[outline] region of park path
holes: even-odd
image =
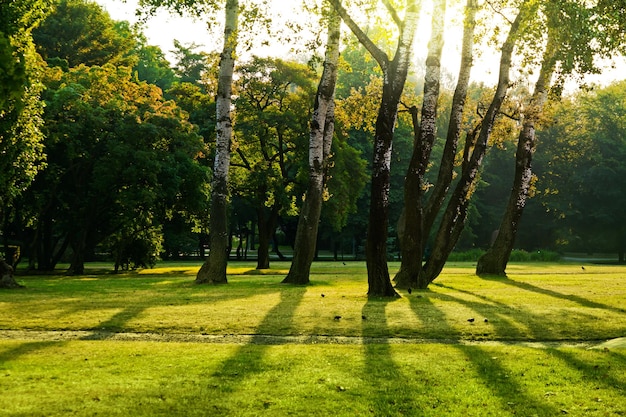
[[[509,340],[505,341],[473,340],[419,339],[420,338],[335,336],[323,335],[247,335],[225,334],[220,335],[208,334],[154,333],[91,331],[65,330],[48,331],[26,330],[0,330],[0,340],[57,341],[83,340],[88,341],[108,340],[113,341],[178,342],[221,344],[247,344],[270,345],[301,344],[335,344],[352,345],[375,344],[428,344],[432,343],[457,345],[512,346],[521,346],[543,348],[573,347],[578,348],[626,348],[626,338],[607,340],[575,341],[564,341],[560,340],[548,341]]]

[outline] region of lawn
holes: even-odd
[[[626,349],[608,339],[626,337],[626,267],[585,264],[511,264],[508,278],[482,279],[474,276],[471,263],[449,264],[427,291],[402,292],[402,299],[392,300],[367,298],[366,272],[363,263],[321,262],[313,265],[311,286],[301,287],[280,284],[290,264],[274,262],[270,271],[256,272],[252,263],[233,263],[229,268],[229,285],[201,286],[192,283],[199,264],[165,264],[154,269],[117,275],[105,273],[97,265],[83,276],[18,276],[25,289],[0,291],[0,411],[0,415],[23,416],[99,415],[250,416],[262,415],[353,416],[429,415],[626,416]]]

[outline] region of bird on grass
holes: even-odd
[[[412,289],[409,287],[407,290],[408,294],[411,294],[412,293]]]
[[[343,316],[338,315],[337,314],[334,318],[335,321],[339,321],[342,317]]]
[[[472,323],[476,320],[473,318],[469,318],[467,321],[471,323]]]
[[[586,270],[584,266],[581,266],[581,268],[584,272]]]

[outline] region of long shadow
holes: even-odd
[[[616,378],[610,368],[617,364],[618,369],[626,369],[626,357],[618,353],[612,352],[603,352],[606,356],[601,363],[594,363],[586,362],[573,355],[571,351],[551,349],[550,354],[557,358],[561,359],[573,369],[578,371],[587,385],[595,384],[595,386],[603,386],[607,389],[616,390],[621,393],[622,398],[626,398],[626,377],[623,373],[621,379]],[[622,405],[626,408],[626,402]],[[595,388],[594,385],[589,388]],[[622,412],[626,411],[624,408]]]
[[[111,338],[117,333],[123,330],[130,321],[138,316],[142,312],[145,310],[145,306],[129,306],[110,317],[107,321],[100,323],[97,329],[92,330],[91,333],[81,338],[81,340],[103,340]]]
[[[365,343],[364,348],[365,357],[363,375],[363,379],[370,382],[369,397],[371,414],[377,416],[402,415],[420,416],[424,414],[422,409],[424,405],[417,402],[418,399],[428,397],[419,390],[427,390],[426,384],[419,384],[421,379],[427,379],[427,376],[419,375],[420,370],[415,370],[418,374],[410,379],[405,374],[401,368],[393,359],[393,352],[389,343],[381,343],[380,339],[375,343]],[[362,310],[363,319],[363,334],[367,334],[367,327],[371,325],[372,317],[377,321],[373,323],[384,335],[389,333],[385,310],[389,300],[369,298]],[[381,388],[380,381],[393,381],[394,390],[387,390],[385,383]]]
[[[519,288],[528,291],[548,296],[573,302],[585,307],[602,309],[618,313],[626,313],[625,308],[619,308],[590,300],[576,295],[566,294],[560,293],[556,291],[540,287],[524,282],[516,281],[509,278],[505,278],[497,277],[498,282]],[[483,278],[481,279],[495,279],[493,278]]]
[[[437,287],[446,289],[471,296],[484,301],[484,304],[459,298],[445,294],[438,294],[439,298],[458,303],[464,305],[478,313],[489,320],[489,324],[494,326],[496,330],[500,330],[511,338],[517,334],[518,338],[526,338],[525,333],[512,324],[516,322],[527,327],[536,341],[558,341],[564,339],[561,337],[548,337],[551,333],[552,328],[545,325],[545,317],[535,313],[527,309],[514,308],[506,304],[477,293],[438,283]],[[584,323],[590,323],[598,317],[580,312],[582,313],[577,313],[576,319],[580,320]],[[572,318],[567,311],[564,314],[569,321]],[[497,306],[497,309],[490,308],[489,305]]]
[[[472,366],[485,387],[498,398],[502,409],[514,413],[516,404],[522,403],[526,409],[534,409],[537,415],[549,416],[558,415],[560,411],[544,401],[545,399],[534,397],[524,392],[523,386],[512,377],[504,378],[508,370],[486,349],[479,346],[470,346],[457,343],[451,345],[464,354],[467,360]],[[428,309],[437,312],[438,319],[443,323],[449,323],[446,315],[427,298],[418,301],[410,299],[411,308],[415,315],[419,318],[424,307],[424,303],[428,303]],[[454,381],[464,395],[472,395],[471,388],[464,386],[464,381]],[[469,303],[451,296],[444,296],[447,300],[473,305],[473,308],[479,308],[482,303]],[[444,331],[448,334],[457,334],[460,342],[460,334],[448,324]]]
[[[266,315],[247,344],[242,345],[227,359],[220,366],[210,377],[219,379],[219,386],[212,387],[221,390],[220,397],[225,397],[230,392],[235,392],[242,389],[240,385],[243,381],[264,370],[264,359],[269,346],[266,336],[276,332],[276,324],[281,323],[283,332],[288,332],[292,326],[293,316],[306,291],[306,287],[283,287],[280,291],[280,300]],[[287,343],[277,338],[273,344]],[[260,403],[259,406],[269,406]]]
[[[58,346],[66,343],[62,341],[28,341],[20,344],[14,347],[6,349],[7,350],[0,351],[0,366],[5,363],[10,361],[14,361],[22,356],[39,352],[53,346]]]

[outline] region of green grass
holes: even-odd
[[[361,263],[314,263],[311,286],[297,287],[279,284],[290,266],[286,263],[273,263],[273,270],[258,272],[251,263],[232,263],[227,286],[197,286],[193,281],[198,264],[170,264],[151,270],[118,275],[102,274],[101,265],[84,276],[18,276],[25,289],[0,292],[0,414],[13,416],[114,415],[247,416],[267,415],[352,416],[433,415],[613,416],[626,415],[626,348],[587,349],[608,339],[626,336],[626,267],[564,264],[511,264],[508,279],[481,279],[473,275],[472,263],[451,263],[427,291],[404,292],[399,300],[368,299],[365,268]],[[137,340],[115,340],[117,332],[132,333]],[[196,341],[204,335],[212,336],[213,344]],[[264,335],[298,337],[267,339]]]

